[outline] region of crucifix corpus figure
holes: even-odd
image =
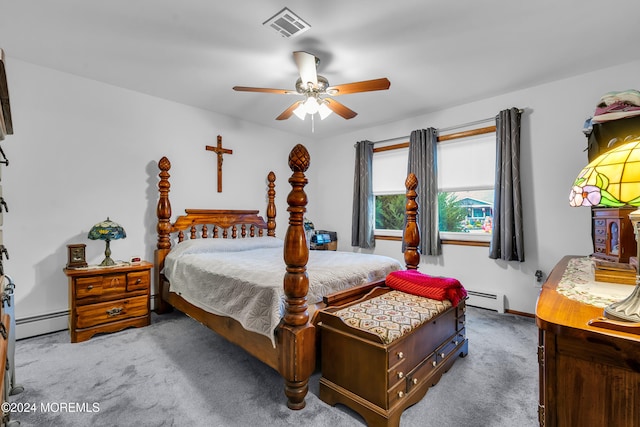
[[[217,192],[222,192],[222,174],[223,154],[227,154],[231,155],[234,151],[222,147],[222,138],[219,134],[217,137],[217,146],[206,146],[206,150],[215,152],[217,155]]]

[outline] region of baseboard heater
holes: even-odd
[[[499,313],[505,313],[504,300],[504,294],[482,292],[470,290],[467,289],[468,298],[466,302],[467,305],[482,308],[493,310]]]
[[[63,330],[68,327],[68,310],[55,312],[16,319],[16,339],[20,340],[21,339],[46,334]]]

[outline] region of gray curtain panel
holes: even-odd
[[[372,172],[373,142],[369,141],[361,141],[356,144],[356,152],[354,178],[351,245],[356,247],[367,248],[373,248],[375,245],[374,230],[374,216],[375,210],[372,186]]]
[[[491,238],[489,258],[495,259],[524,261],[524,241],[520,173],[520,143],[521,111],[515,107],[500,112],[496,118],[496,161],[494,207],[493,229]]]
[[[437,256],[441,254],[441,243],[438,228],[438,196],[437,173],[437,153],[436,149],[437,139],[437,130],[432,128],[411,131],[410,136],[408,162],[408,173],[414,172],[418,181],[417,194],[417,201],[419,208],[417,221],[421,236],[419,249],[422,255]]]

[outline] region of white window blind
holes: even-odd
[[[377,152],[373,154],[372,171],[372,184],[374,194],[392,194],[405,192],[405,183],[407,176],[408,148],[402,148],[386,151]]]
[[[493,188],[495,181],[495,172],[496,136],[494,132],[455,140],[441,142],[437,144],[438,168],[438,188],[442,191],[453,191],[463,189]]]

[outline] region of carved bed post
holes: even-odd
[[[404,254],[404,258],[407,270],[417,269],[420,261],[420,256],[418,248],[420,241],[419,229],[416,222],[416,218],[418,210],[418,206],[415,200],[417,196],[416,189],[418,185],[417,179],[414,173],[410,173],[405,181],[407,202],[406,203],[406,224],[404,232],[405,249]]]
[[[275,220],[276,216],[275,195],[275,181],[276,177],[274,172],[272,170],[268,175],[268,204],[266,212],[267,218],[267,236],[275,237],[276,222]]]
[[[171,226],[170,222],[171,212],[171,204],[168,195],[170,189],[169,172],[171,165],[167,157],[162,157],[158,164],[160,171],[159,175],[160,179],[158,184],[159,194],[159,198],[156,211],[158,220],[156,229],[158,234],[157,248],[155,252],[155,268],[154,276],[158,297],[156,310],[159,314],[167,311],[168,307],[162,296],[162,282],[161,271],[164,265],[164,260],[171,247],[170,236]]]
[[[287,407],[296,410],[304,408],[309,379],[315,367],[315,327],[310,323],[306,297],[309,283],[306,267],[309,255],[303,223],[303,218],[306,211],[307,199],[304,187],[308,182],[304,174],[310,163],[310,156],[305,147],[299,144],[292,149],[289,158],[289,166],[293,172],[289,181],[292,187],[287,199],[289,215],[289,223],[284,242],[284,261],[287,267],[283,282],[285,298],[285,314],[278,330],[279,362],[280,372],[285,381],[285,394],[288,398]]]

